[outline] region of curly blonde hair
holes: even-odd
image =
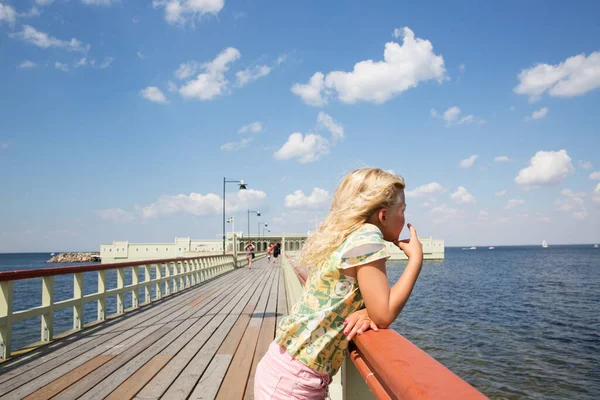
[[[405,200],[401,195],[405,187],[404,179],[399,175],[376,168],[362,168],[351,172],[345,176],[335,191],[329,213],[318,230],[310,235],[302,249],[300,263],[312,272],[321,268],[330,255],[340,247],[349,234],[362,226],[379,209],[397,206]]]

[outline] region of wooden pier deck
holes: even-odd
[[[108,321],[83,330],[0,365],[0,399],[160,399],[253,399],[253,378],[256,365],[273,339],[277,323],[288,311],[284,282],[280,267],[261,259],[254,263],[252,270],[241,268],[207,282]]]

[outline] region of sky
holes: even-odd
[[[600,2],[580,1],[575,8],[565,1],[472,1],[306,2],[207,0],[0,0],[0,252],[96,250],[114,240],[171,243],[175,237],[219,239],[222,228],[223,179],[245,181],[248,190],[240,191],[234,182],[226,184],[226,215],[234,218],[236,231],[248,231],[247,210],[259,210],[262,216],[250,215],[250,232],[255,235],[261,222],[273,233],[307,233],[325,218],[335,188],[346,173],[369,165],[398,173],[406,179],[407,219],[421,235],[444,239],[447,246],[495,245],[600,243],[600,31]]]

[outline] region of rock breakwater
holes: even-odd
[[[100,256],[98,252],[89,252],[85,253],[75,252],[70,252],[66,253],[63,253],[56,255],[46,262],[51,263],[68,263],[91,262],[96,262],[100,261]]]

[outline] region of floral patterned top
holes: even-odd
[[[317,372],[334,375],[342,364],[348,343],[343,331],[345,317],[364,306],[363,300],[356,279],[344,274],[339,270],[358,266],[379,259],[386,259],[390,256],[385,244],[382,233],[375,225],[366,224],[348,236],[344,242],[329,258],[320,270],[311,273],[307,281],[301,298],[293,307],[290,314],[281,321],[275,340],[281,346],[292,356]]]

